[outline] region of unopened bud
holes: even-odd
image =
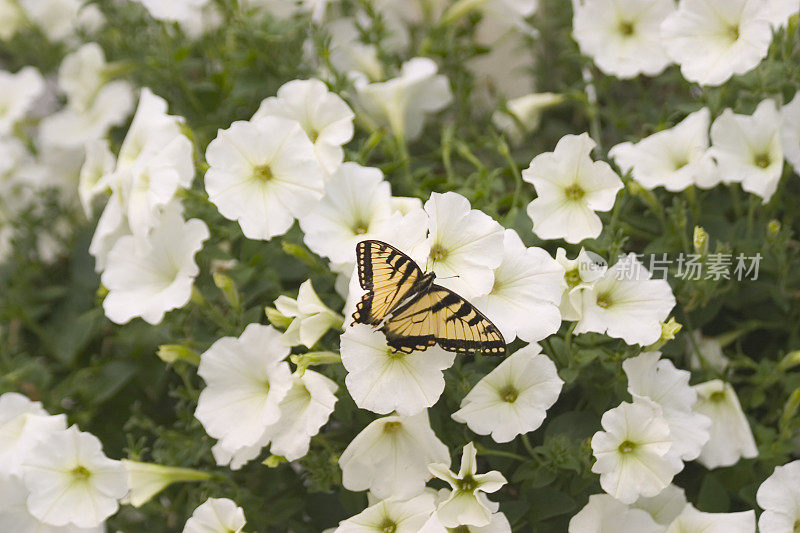
[[[223,293],[230,306],[236,309],[240,308],[240,297],[235,282],[228,276],[220,272],[213,273],[213,279],[215,284]]]
[[[200,364],[200,355],[193,350],[182,345],[173,344],[160,345],[157,351],[157,356],[166,363],[173,364],[179,360],[184,360],[196,366]]]
[[[284,463],[288,462],[284,457],[276,455],[271,455],[265,459],[265,460],[261,463],[269,468],[274,468]]]
[[[708,234],[703,228],[699,226],[695,226],[693,234],[693,246],[696,253],[702,256],[706,255],[708,251]]]
[[[774,220],[770,220],[767,226],[767,237],[773,238],[777,236],[781,229],[781,224],[778,220],[772,219]]]

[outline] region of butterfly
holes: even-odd
[[[484,315],[462,297],[447,288],[434,284],[435,276],[434,272],[426,273],[408,256],[393,246],[379,240],[366,240],[358,243],[356,247],[358,274],[361,287],[368,291],[359,302],[353,316],[354,322],[379,327],[386,337],[387,343],[394,350],[406,353],[424,350],[436,344],[448,351],[460,353],[473,353],[477,351],[494,355],[504,355],[506,350],[504,338],[497,327]]]

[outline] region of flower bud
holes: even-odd
[[[696,253],[702,256],[706,256],[708,249],[708,235],[704,228],[695,225],[693,233],[693,246]]]
[[[230,306],[236,309],[240,308],[240,299],[238,290],[234,281],[228,276],[220,272],[215,272],[213,275],[213,279],[215,284],[223,293]]]
[[[200,361],[200,355],[196,352],[184,346],[176,344],[167,344],[159,346],[157,354],[160,359],[166,363],[173,364],[179,360],[184,360],[193,365],[199,365]]]
[[[767,234],[768,238],[773,238],[777,236],[781,229],[781,222],[775,219],[771,219],[767,226]]]
[[[145,503],[169,485],[176,482],[182,482],[201,481],[211,479],[212,474],[192,469],[164,466],[123,459],[122,462],[127,471],[130,491],[122,501],[135,507],[139,507]]]

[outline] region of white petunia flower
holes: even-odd
[[[688,371],[676,369],[669,359],[660,359],[660,352],[644,352],[623,362],[623,368],[628,379],[628,392],[636,399],[646,398],[658,404],[666,421],[669,425],[672,447],[669,451],[684,461],[694,460],[699,456],[703,447],[710,438],[709,431],[712,421],[703,414],[692,412],[697,400],[697,392],[688,384],[691,376]]]
[[[350,443],[339,458],[339,462],[342,472],[342,485],[350,491],[370,490],[376,497],[385,499],[391,497],[400,499],[412,497],[422,491],[426,483],[432,476],[427,467],[431,463],[440,463],[449,464],[450,457],[447,446],[438,439],[431,428],[426,410],[410,417],[390,416],[377,419],[364,428]]]
[[[311,437],[317,434],[330,417],[337,399],[335,395],[338,387],[334,381],[314,371],[306,369],[301,376],[294,375],[292,386],[279,405],[280,419],[268,429],[273,435],[269,451],[275,455],[279,455],[292,462],[308,454]]]
[[[102,523],[94,527],[84,528],[69,524],[62,526],[55,526],[47,524],[39,520],[30,513],[27,506],[27,500],[29,493],[21,478],[13,476],[6,478],[0,479],[0,527],[4,532],[23,533],[106,533],[106,525]]]
[[[216,341],[201,357],[198,373],[207,384],[200,395],[195,415],[210,436],[218,439],[221,450],[234,455],[242,449],[254,446],[256,455],[273,434],[268,429],[281,418],[279,404],[287,395],[293,384],[288,363],[284,361],[289,353],[289,348],[282,340],[281,333],[270,326],[249,324],[239,338],[224,337]],[[218,457],[218,464],[224,464]]]
[[[763,100],[751,116],[735,114],[728,108],[715,120],[711,127],[711,151],[717,162],[721,179],[726,183],[741,182],[743,189],[761,197],[765,203],[770,199],[776,190],[783,170],[783,153],[781,143],[781,117],[773,100]]]
[[[622,258],[603,275],[591,288],[582,291],[583,314],[575,329],[575,333],[595,332],[604,333],[611,337],[623,339],[627,344],[638,344],[645,346],[656,342],[661,336],[661,325],[667,318],[676,301],[669,284],[666,280],[651,279],[651,274],[636,258],[635,253]]]
[[[673,484],[671,484],[655,496],[649,497],[641,497],[630,507],[645,511],[659,524],[665,527],[672,523],[683,511],[687,504],[687,500],[683,489]]]
[[[616,162],[623,172],[632,171],[633,178],[646,189],[652,189],[661,186],[672,192],[681,191],[692,185],[708,189],[719,183],[720,177],[710,153],[708,132],[710,123],[710,111],[706,107],[688,116],[674,127],[655,133],[636,143],[625,142],[612,147],[609,154]]]
[[[102,48],[95,43],[87,43],[73,53],[65,57],[59,69],[58,86],[67,97],[67,107],[47,117],[42,121],[40,134],[43,144],[69,148],[80,148],[88,142],[104,138],[111,127],[121,124],[128,116],[133,106],[133,90],[126,81],[112,81],[107,83],[108,69]]]
[[[782,147],[786,160],[793,166],[796,174],[800,174],[800,91],[798,91],[790,102],[781,108],[781,129],[780,127]]]
[[[563,320],[574,321],[579,320],[583,314],[582,294],[583,290],[593,287],[594,283],[604,275],[607,270],[606,262],[594,254],[590,256],[583,247],[574,260],[567,259],[566,250],[560,247],[556,251],[556,260],[564,269],[564,281],[566,286],[561,298],[559,309]]]
[[[443,371],[453,365],[455,354],[444,350],[438,346],[433,346],[424,351],[416,351],[409,354],[398,352],[388,346],[384,335],[370,326],[362,324],[352,324],[341,336],[341,356],[343,365],[348,372],[345,381],[348,391],[358,407],[382,414],[387,414],[394,411],[403,416],[414,415],[435,404],[443,392],[445,385]]]
[[[475,445],[471,442],[464,446],[458,474],[451,472],[448,464],[436,463],[428,465],[428,469],[434,476],[447,482],[453,490],[446,499],[437,505],[437,516],[442,525],[449,527],[457,527],[461,525],[485,526],[489,524],[493,513],[497,512],[499,505],[486,497],[486,493],[494,493],[508,482],[499,471],[492,471],[482,474],[477,474],[476,452]]]
[[[360,513],[346,520],[342,521],[334,533],[382,533],[389,531],[396,533],[420,533],[424,525],[431,515],[435,511],[434,496],[431,492],[425,492],[408,500],[387,499],[372,505]]]
[[[159,152],[173,142],[175,138],[182,136],[181,128],[184,118],[167,114],[168,103],[164,99],[156,95],[149,88],[143,88],[139,96],[138,106],[130,127],[122,144],[118,156],[119,167],[124,169],[132,166],[137,159],[148,156],[151,152]],[[191,183],[192,176],[184,177],[181,182],[182,187],[188,187]]]
[[[122,464],[105,456],[100,442],[95,436],[78,430],[75,425],[68,429],[52,433],[46,440],[38,442],[31,451],[23,467],[25,484],[30,493],[27,502],[28,509],[33,516],[48,524],[59,526],[70,524],[85,528],[97,526],[118,510],[118,500],[128,492],[127,475]]]
[[[438,112],[449,104],[453,98],[447,78],[443,75],[437,74],[437,65],[432,59],[419,57],[409,60],[403,64],[400,76],[383,82],[357,84],[357,101],[366,118],[373,122],[375,128],[386,124],[397,138],[411,141],[419,137],[423,130],[425,115]]]
[[[668,55],[681,66],[681,72],[686,80],[705,85],[715,86],[722,84],[735,74],[743,74],[755,68],[767,54],[772,38],[772,32],[769,22],[762,17],[763,0],[680,0],[677,10],[662,23],[660,36]]]
[[[591,57],[601,71],[624,79],[632,78],[640,74],[654,76],[662,72],[671,62],[664,49],[659,33],[659,28],[664,19],[676,10],[673,0],[587,0],[573,4],[576,6],[573,22],[573,37],[578,43],[582,52]]]
[[[56,42],[74,38],[78,31],[93,32],[98,30],[106,22],[98,7],[92,5],[84,6],[82,0],[16,0],[25,12],[27,19],[38,27],[50,41]]]
[[[33,103],[44,93],[45,87],[44,79],[37,69],[29,66],[21,69],[15,74],[0,70],[0,136],[5,136],[11,133],[14,126],[30,109]]]
[[[558,309],[565,286],[563,267],[543,249],[534,247],[527,248],[514,229],[506,229],[504,233],[504,244],[501,264],[494,270],[494,283],[488,295],[476,299],[472,302],[490,318],[500,330],[507,343],[512,341],[517,337],[527,342],[538,341],[558,331],[561,324],[561,315]]]
[[[373,82],[384,80],[384,67],[378,56],[378,49],[376,45],[362,42],[360,38],[360,32],[353,18],[341,18],[326,23],[326,28],[330,38],[329,48],[330,52],[330,63],[335,70],[353,80],[365,78]],[[393,21],[384,18],[382,22],[386,26]],[[398,29],[402,32],[406,31],[405,27],[401,25]],[[383,28],[390,33],[392,32],[392,28]]]
[[[97,43],[87,43],[63,58],[58,70],[58,85],[61,92],[65,94],[71,106],[77,110],[84,111],[90,107],[98,92],[106,82],[108,67],[103,49]]]
[[[126,470],[128,478],[129,493],[124,497],[122,502],[138,508],[150,500],[157,494],[173,483],[181,482],[202,481],[210,479],[213,474],[188,468],[173,467],[147,463],[124,459],[121,461]]]
[[[505,359],[493,370],[479,381],[463,399],[459,410],[452,414],[452,418],[458,422],[466,423],[472,431],[482,435],[490,434],[496,442],[509,442],[519,435],[533,431],[541,425],[546,415],[546,411],[556,402],[564,382],[558,377],[555,365],[541,350],[539,344],[530,344]]]
[[[169,21],[185,21],[191,18],[192,14],[207,4],[209,0],[173,0],[166,2],[159,0],[133,0],[143,5],[154,19]]]
[[[184,526],[183,533],[240,533],[246,524],[244,511],[231,500],[226,498],[210,498],[195,509],[193,513]]]
[[[568,243],[578,243],[584,239],[598,237],[602,230],[602,224],[595,211],[608,211],[613,207],[616,195],[623,185],[618,175],[604,161],[592,161],[590,154],[596,143],[584,132],[580,135],[566,135],[559,140],[554,151],[541,154],[535,157],[528,168],[522,172],[523,179],[535,186],[537,197],[528,205],[527,212],[533,223],[533,232],[542,239],[564,238]]]
[[[200,271],[193,257],[201,250],[203,242],[209,238],[209,231],[205,223],[198,219],[183,220],[180,204],[172,204],[161,215],[158,225],[147,238],[148,250],[139,251],[134,236],[121,236],[109,253],[107,266],[101,277],[102,283],[110,291],[102,303],[106,316],[115,323],[124,324],[137,316],[151,324],[159,324],[167,311],[182,307],[189,302],[194,279]]]
[[[664,533],[664,526],[660,525],[644,510],[629,507],[608,494],[597,494],[589,496],[589,502],[575,515],[570,519],[568,533]]]
[[[516,17],[509,11],[511,21],[505,21],[494,18],[483,17],[476,25],[473,34],[474,44],[485,51],[468,59],[464,65],[473,76],[475,83],[470,95],[472,101],[488,111],[495,106],[498,100],[506,100],[508,111],[512,110],[512,102],[518,111],[530,105],[539,106],[535,99],[526,100],[524,95],[530,95],[536,87],[530,66],[535,60],[535,53],[531,45],[532,39],[537,36],[537,31],[528,25],[524,19]],[[504,115],[504,119],[514,121],[511,115]],[[464,0],[467,4],[473,0]],[[535,115],[536,111],[532,109],[531,113]]]
[[[762,483],[757,492],[757,503],[764,511],[759,518],[758,526],[762,533],[795,533],[800,522],[800,475],[800,460],[796,460],[785,465],[776,467],[771,475]]]
[[[289,230],[294,220],[310,212],[323,195],[325,172],[316,157],[313,145],[298,122],[281,117],[269,116],[259,120],[247,122],[234,122],[227,130],[221,130],[205,151],[209,167],[205,177],[205,187],[211,201],[227,219],[238,221],[245,236],[251,239],[268,240]]]
[[[320,299],[314,290],[311,280],[306,280],[299,287],[298,297],[294,299],[284,295],[279,296],[274,303],[278,311],[285,317],[291,321],[283,336],[284,342],[291,346],[303,345],[310,349],[330,328],[342,328],[343,317],[326,306]]]
[[[494,282],[494,269],[500,266],[502,260],[504,236],[503,227],[482,211],[472,209],[467,199],[453,191],[442,194],[433,192],[423,208],[429,217],[428,228],[428,236],[425,244],[412,251],[412,256],[427,256],[427,261],[419,265],[425,270],[435,272],[438,278],[437,282],[468,299],[489,294]]]
[[[344,157],[342,146],[351,140],[353,135],[353,111],[337,94],[330,92],[324,82],[316,79],[290,81],[278,89],[277,96],[265,99],[253,117],[253,121],[269,116],[283,117],[297,121],[314,144],[317,157],[327,172],[332,174],[341,164]]]
[[[543,93],[533,93],[508,100],[505,109],[495,111],[492,115],[492,122],[499,130],[507,134],[511,142],[516,145],[522,141],[525,135],[535,132],[539,128],[543,111],[564,101],[564,96],[559,94],[545,92]]]
[[[99,90],[88,108],[80,111],[69,106],[45,118],[40,125],[40,133],[42,141],[45,145],[78,149],[88,142],[100,139],[106,136],[111,128],[122,124],[129,115],[133,105],[133,94],[130,85],[123,81],[112,81]]]
[[[668,527],[665,533],[756,533],[756,519],[754,510],[731,513],[707,513],[699,511],[689,503],[682,512]]]
[[[694,410],[709,417],[713,421],[710,430],[710,439],[705,445],[697,461],[710,469],[725,466],[730,466],[738,462],[740,458],[753,458],[758,456],[758,450],[752,432],[733,387],[729,384],[719,380],[713,380],[693,386],[698,394],[698,401]]]
[[[654,496],[670,484],[674,475],[684,467],[675,454],[669,453],[672,446],[669,425],[664,418],[658,405],[652,402],[623,403],[603,414],[601,422],[604,430],[594,434],[591,444],[596,461],[592,467],[592,472],[600,474],[600,484],[607,493],[626,504],[631,504],[641,496]]]
[[[40,402],[33,402],[23,395],[16,393],[5,393],[0,396],[0,479],[14,475],[21,475],[24,462],[37,442],[48,439],[53,433],[66,429],[66,419],[65,415],[50,416],[43,408]]]
[[[383,179],[383,173],[378,168],[364,167],[352,162],[345,162],[335,171],[325,186],[325,195],[312,211],[300,220],[300,226],[304,233],[304,241],[314,253],[329,258],[332,262],[355,264],[355,245],[362,240],[374,238],[377,228],[389,218],[393,210],[390,184]]]
[[[98,179],[113,192],[101,216],[89,249],[96,261],[96,271],[103,272],[109,252],[121,235],[135,234],[137,249],[141,252],[147,248],[146,238],[158,222],[161,212],[174,198],[179,189],[190,187],[194,174],[193,147],[191,142],[181,131],[182,117],[167,115],[167,102],[144,87],[141,92],[137,109],[130,127],[121,146],[114,172]]]
[[[688,352],[690,355],[689,366],[694,370],[701,370],[706,365],[716,372],[721,374],[725,371],[729,364],[729,359],[724,355],[722,347],[719,341],[715,338],[703,336],[699,330],[694,330],[692,334],[691,338],[687,337]]]

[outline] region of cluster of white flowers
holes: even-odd
[[[680,0],[677,4],[672,0],[574,0],[573,36],[584,54],[591,56],[598,68],[605,73],[625,79],[642,74],[650,76],[658,75],[671,63],[678,63],[685,79],[704,85],[714,86],[722,84],[733,76],[751,71],[766,57],[773,35],[772,30],[786,25],[790,16],[800,11],[796,2],[779,0]]]
[[[239,338],[227,337],[218,340],[202,355],[198,372],[207,384],[199,399],[195,415],[210,435],[219,440],[212,450],[218,464],[230,464],[232,469],[237,469],[257,456],[266,445],[271,443],[271,452],[292,461],[308,453],[311,436],[317,434],[333,411],[337,386],[333,381],[312,370],[298,371],[293,374],[286,359],[290,351],[280,332],[269,326],[250,323]]]
[[[0,0],[0,41],[10,39],[20,32],[24,31],[31,24],[51,41],[74,44],[80,33],[91,33],[100,29],[106,22],[99,8],[92,4],[84,6],[82,0]]]
[[[0,394],[0,528],[4,531],[39,531],[71,533],[105,531],[104,521],[118,510],[119,502],[129,491],[128,476],[123,464],[104,455],[100,441],[90,433],[82,432],[75,426],[68,427],[65,415],[49,415],[39,402],[34,402],[17,393]]]
[[[711,123],[711,113],[706,107],[690,114],[674,127],[657,132],[635,143],[625,142],[612,147],[609,154],[624,172],[630,172],[634,180],[647,190],[662,186],[669,191],[676,192],[692,186],[707,189],[721,183],[740,183],[743,189],[762,198],[764,203],[768,202],[776,191],[784,169],[784,158],[798,170],[800,159],[800,145],[797,141],[800,136],[800,91],[792,101],[780,108],[770,99],[760,102],[751,115],[738,114],[727,108]]]

